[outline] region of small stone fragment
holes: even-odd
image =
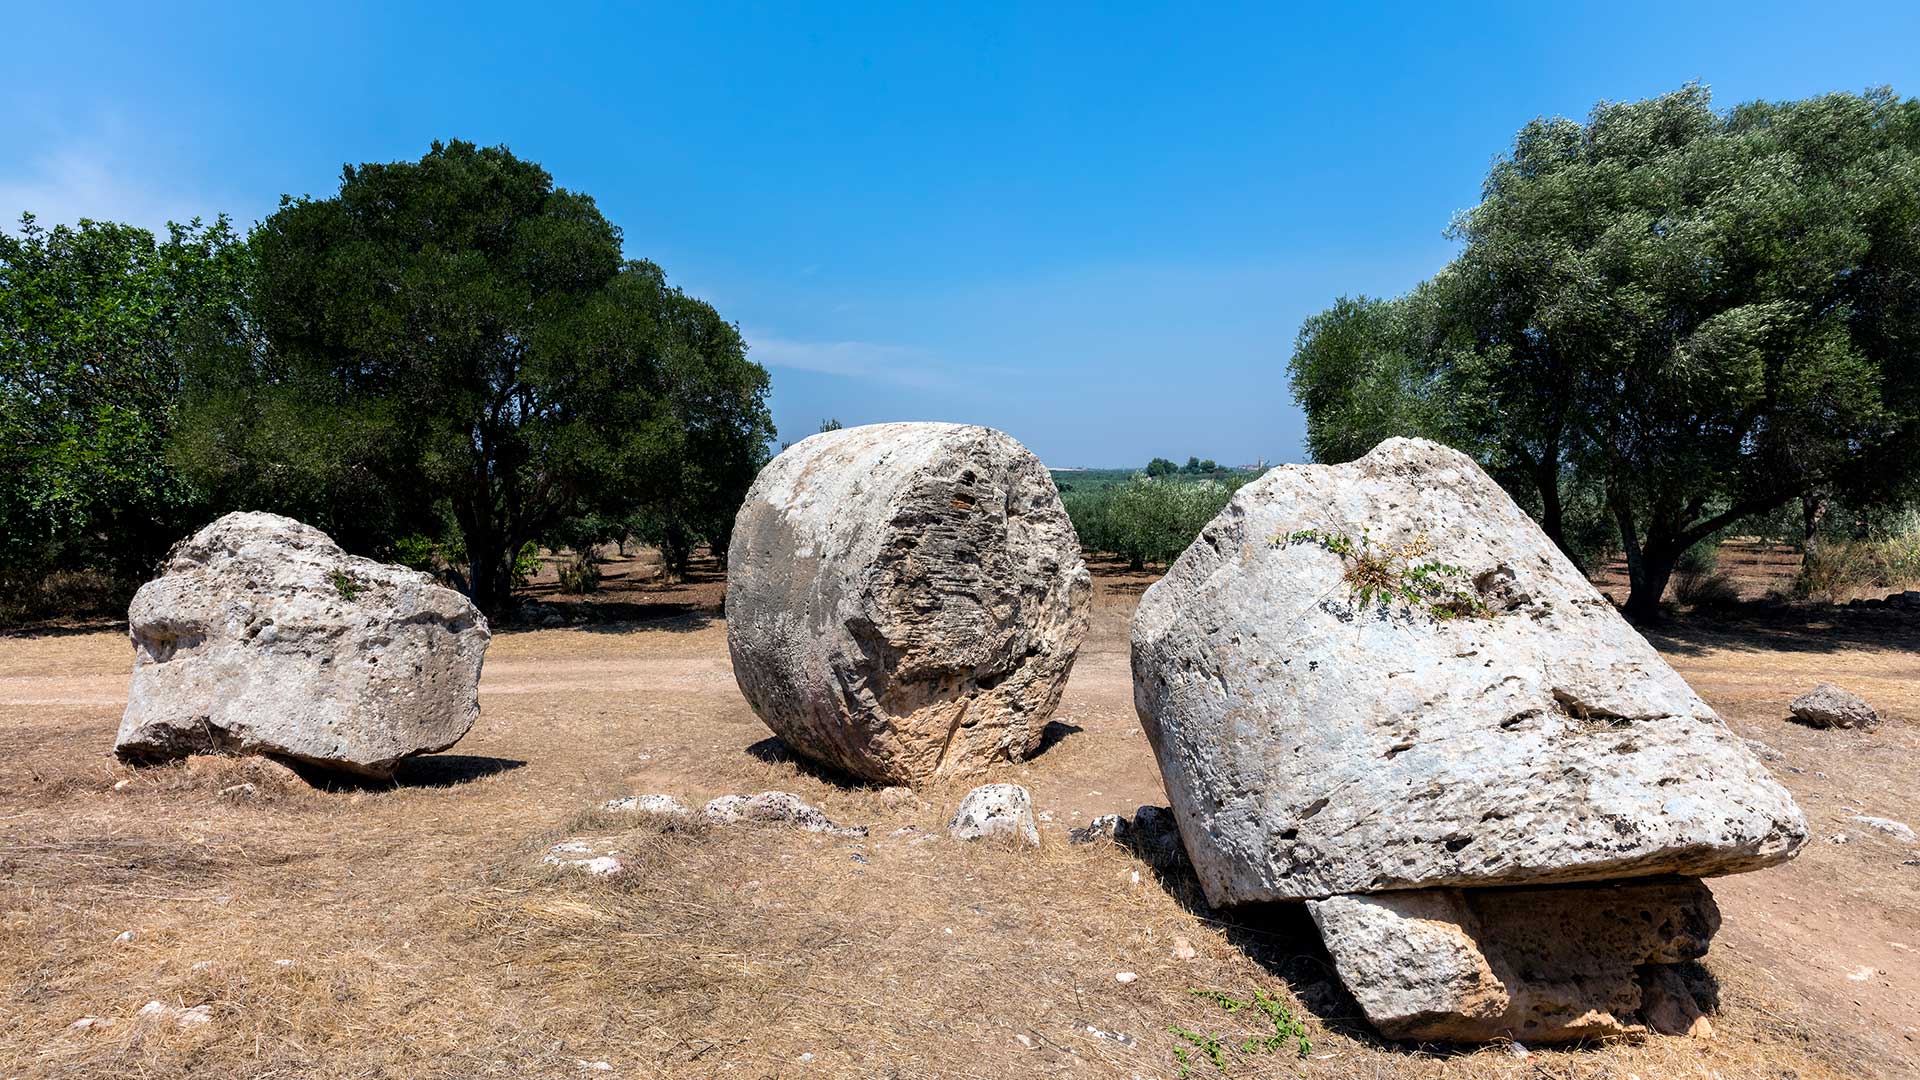
[[[1123,985],[1130,984],[1136,981],[1138,977],[1137,973],[1130,971],[1120,971],[1115,974],[1115,981]]]
[[[1880,719],[1876,711],[1863,699],[1831,683],[1822,683],[1791,702],[1790,717],[1804,724],[1819,728],[1870,728],[1876,726]]]
[[[624,873],[627,869],[622,853],[614,845],[618,842],[611,838],[572,838],[553,845],[541,859],[543,864],[576,871],[599,877],[607,877]]]
[[[806,831],[822,833],[842,838],[864,838],[868,833],[866,826],[840,826],[831,821],[824,813],[789,792],[764,792],[754,796],[728,795],[711,800],[703,809],[703,817],[718,824],[757,822],[792,824]]]
[[[996,836],[1011,836],[1036,847],[1040,841],[1034,818],[1030,793],[1020,785],[997,783],[974,788],[963,799],[947,827],[948,834],[955,839],[971,841]]]
[[[1172,955],[1174,959],[1183,961],[1195,959],[1199,954],[1189,939],[1183,936],[1174,936],[1172,947]]]
[[[627,812],[643,814],[654,814],[678,817],[690,816],[692,812],[689,807],[673,796],[662,794],[644,794],[611,799],[602,806],[604,810],[614,812]]]
[[[1853,815],[1850,820],[1891,836],[1900,841],[1913,844],[1917,838],[1914,829],[1904,823],[1886,818],[1862,815]]]

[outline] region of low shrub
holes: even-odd
[[[1738,606],[1742,600],[1738,587],[1729,576],[1711,569],[1703,570],[1684,566],[1676,569],[1672,582],[1674,598],[1683,604],[1699,609],[1724,609]]]
[[[572,554],[558,569],[558,588],[561,593],[581,595],[596,591],[601,581],[601,570],[591,550]]]
[[[1920,580],[1920,533],[1908,533],[1877,540],[1829,541],[1818,546],[1806,556],[1794,583],[1793,595],[1799,599],[1838,603],[1864,592],[1887,592],[1908,589]]]

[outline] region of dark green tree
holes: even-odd
[[[1427,434],[1472,452],[1540,514],[1548,531],[1566,546],[1562,508],[1567,492],[1594,491],[1612,518],[1631,574],[1629,614],[1651,616],[1682,553],[1735,523],[1817,492],[1887,490],[1914,473],[1920,391],[1920,103],[1881,91],[1714,111],[1705,88],[1691,87],[1644,102],[1599,105],[1585,123],[1545,119],[1528,125],[1488,176],[1481,203],[1454,224],[1462,254],[1432,281],[1401,300],[1343,302],[1304,327],[1294,358],[1295,394],[1307,411],[1315,456],[1344,459],[1386,434]]]
[[[435,145],[420,161],[347,167],[335,197],[287,199],[248,238],[256,263],[250,300],[262,347],[209,354],[192,384],[192,427],[180,451],[207,483],[236,501],[312,507],[332,527],[359,531],[363,549],[431,526],[436,506],[446,508],[459,530],[473,598],[490,615],[510,605],[515,553],[568,518],[589,512],[615,518],[642,507],[717,506],[745,491],[732,463],[699,474],[710,490],[689,495],[688,459],[718,445],[765,445],[765,372],[747,361],[738,333],[707,306],[669,286],[659,266],[621,257],[621,234],[585,195],[557,188],[543,169],[508,152],[457,141]]]
[[[1160,477],[1171,476],[1179,471],[1178,467],[1169,459],[1155,457],[1147,465],[1145,471],[1147,476],[1156,478]]]
[[[9,590],[30,586],[51,570],[88,569],[107,573],[124,588],[146,577],[170,545],[204,514],[200,494],[169,466],[164,448],[173,430],[183,359],[201,337],[238,338],[246,250],[223,217],[210,225],[172,225],[163,241],[137,227],[91,221],[45,229],[25,214],[16,235],[0,232],[0,476],[0,576]]]

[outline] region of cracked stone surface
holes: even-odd
[[[1823,683],[1794,699],[1790,706],[1790,713],[1793,719],[1810,726],[1822,728],[1872,728],[1879,723],[1878,713],[1862,698],[1830,683]]]
[[[703,807],[702,814],[709,821],[719,824],[754,822],[794,825],[804,831],[822,833],[841,838],[860,838],[868,835],[867,826],[839,826],[817,808],[790,793],[770,791],[750,796],[739,794],[723,795],[712,800]]]
[[[1785,861],[1806,841],[1806,822],[1791,798],[1750,751],[1469,457],[1425,440],[1390,439],[1352,464],[1279,467],[1245,486],[1143,598],[1134,623],[1132,651],[1136,708],[1159,763],[1181,834],[1209,901],[1217,905],[1424,887],[1589,881],[1666,874],[1702,877],[1757,869]],[[1345,578],[1351,562],[1322,543],[1285,539],[1307,529],[1381,552],[1417,542],[1425,552],[1398,565],[1447,564],[1461,570],[1448,575],[1486,614],[1441,619],[1433,607],[1400,600],[1362,602]]]
[[[729,555],[725,617],[736,680],[755,712],[796,753],[865,779],[904,784],[978,773],[994,762],[1022,760],[1037,748],[1088,626],[1091,581],[1052,479],[1040,461],[1011,437],[987,427],[894,422],[813,435],[784,451],[759,474],[738,516]]]
[[[479,714],[478,681],[490,632],[485,619],[465,596],[436,584],[425,573],[346,554],[323,532],[289,518],[265,513],[229,513],[173,548],[160,576],[140,587],[128,612],[135,664],[115,749],[125,758],[154,762],[202,753],[262,753],[384,779],[406,756],[448,749],[468,732]]]
[[[1705,954],[1721,919],[1709,890],[1699,880],[1666,878],[1616,884],[1477,890],[1437,889],[1327,898],[1307,904],[1341,976],[1372,1024],[1390,1038],[1467,1042],[1509,1038],[1526,1044],[1648,1032],[1684,1034],[1714,1001],[1694,961]]]
[[[1005,783],[978,786],[965,795],[947,826],[948,835],[956,840],[971,841],[1000,836],[1015,837],[1027,845],[1036,846],[1040,843],[1030,792],[1024,786]]]

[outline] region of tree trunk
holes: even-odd
[[[1801,496],[1803,524],[1803,538],[1802,542],[1803,562],[1809,562],[1816,557],[1819,545],[1819,530],[1828,508],[1828,500],[1824,494],[1816,492],[1809,492]]]
[[[1548,462],[1536,467],[1534,474],[1535,483],[1541,499],[1542,513],[1540,524],[1543,532],[1571,560],[1578,564],[1579,560],[1577,554],[1569,548],[1566,538],[1564,522],[1564,507],[1559,486],[1560,477],[1557,463]]]
[[[1677,549],[1667,542],[1650,540],[1637,559],[1629,559],[1630,592],[1622,611],[1634,622],[1656,621],[1660,615],[1660,603],[1683,549]]]
[[[1607,490],[1607,500],[1619,528],[1630,581],[1629,596],[1622,610],[1627,617],[1636,622],[1652,621],[1659,617],[1661,600],[1679,556],[1685,549],[1684,545],[1676,545],[1674,538],[1663,534],[1649,536],[1645,545],[1641,543],[1639,530],[1630,500],[1610,483]]]

